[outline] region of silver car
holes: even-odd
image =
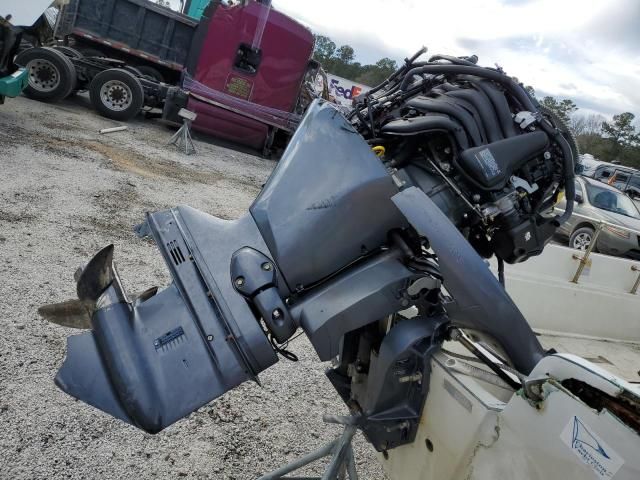
[[[603,221],[613,225],[605,225],[597,239],[594,251],[615,256],[625,256],[640,259],[640,235],[634,232],[640,232],[640,213],[634,202],[629,197],[619,190],[606,184],[587,177],[579,176],[575,178],[576,192],[574,207],[574,213],[567,222],[558,229],[557,235],[569,242],[569,246],[578,249],[585,250],[590,244],[593,239],[599,221]],[[564,199],[557,207],[562,209],[566,208]]]

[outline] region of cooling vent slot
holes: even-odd
[[[182,252],[180,247],[175,240],[167,243],[167,247],[174,262],[176,266],[186,261],[186,260]]]

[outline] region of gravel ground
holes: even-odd
[[[75,331],[46,323],[37,314],[38,306],[74,297],[73,270],[105,245],[114,242],[121,275],[128,291],[140,291],[152,285],[165,285],[169,280],[162,260],[154,246],[133,236],[132,227],[143,219],[144,212],[186,204],[224,218],[235,218],[245,212],[276,163],[198,140],[198,156],[185,156],[164,145],[172,132],[155,121],[131,121],[127,131],[100,136],[97,130],[116,125],[87,109],[88,99],[82,95],[54,106],[22,98],[10,99],[0,110],[0,402],[0,479],[170,478],[253,479],[334,438],[339,429],[322,423],[321,414],[347,412],[323,374],[326,365],[320,363],[307,340],[301,336],[291,346],[300,359],[297,365],[284,360],[262,374],[263,388],[248,382],[155,436],[143,433],[65,395],[55,387],[52,380],[65,355],[65,339]],[[354,444],[361,479],[384,479],[372,449],[359,435]]]

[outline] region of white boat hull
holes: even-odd
[[[562,380],[569,378],[581,379],[613,396],[626,395],[638,402],[640,398],[632,385],[577,357],[556,355],[544,358],[528,378],[544,377],[548,380],[543,384],[544,400],[536,405],[519,392],[504,399],[506,391],[455,371],[457,360],[440,353],[434,360],[429,391],[416,441],[388,452],[388,458],[379,456],[390,479],[407,480],[440,480],[551,479],[574,480],[614,478],[618,480],[636,480],[640,478],[640,436],[607,410],[596,411],[561,385]]]

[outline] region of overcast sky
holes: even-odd
[[[331,37],[339,45],[348,43],[356,50],[356,60],[369,64],[386,55],[399,61],[424,45],[429,48],[429,53],[443,53],[456,55],[477,54],[482,65],[499,64],[511,75],[534,87],[538,95],[550,94],[562,98],[572,98],[585,113],[598,112],[607,116],[628,110],[640,116],[640,0],[325,0],[316,2],[296,0],[272,0],[275,7],[310,27],[313,32]]]

